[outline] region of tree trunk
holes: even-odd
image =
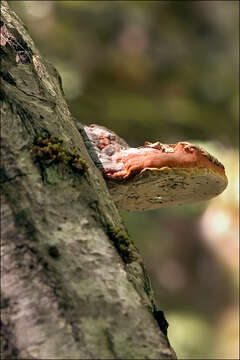
[[[1,38],[1,122],[1,150],[2,154],[1,175],[2,201],[1,205],[2,233],[2,333],[2,357],[8,359],[144,359],[175,359],[176,355],[170,346],[166,335],[164,320],[154,304],[151,287],[143,266],[141,258],[127,234],[117,209],[110,196],[101,174],[90,157],[81,132],[76,127],[63,96],[60,77],[55,69],[40,55],[22,22],[9,7],[6,1],[2,1]]]

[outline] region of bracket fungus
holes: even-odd
[[[227,187],[227,178],[225,172],[224,167],[220,162],[201,147],[187,142],[179,142],[175,144],[163,144],[159,142],[151,143],[146,141],[143,147],[132,148],[123,140],[113,132],[103,127],[95,125],[84,126],[84,128],[96,152],[100,162],[102,172],[105,178],[110,192],[119,209],[128,210],[149,210],[158,208],[169,205],[179,205],[208,200],[220,194]]]

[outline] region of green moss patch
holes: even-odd
[[[130,263],[139,259],[141,257],[140,256],[136,248],[125,231],[120,228],[108,224],[106,232],[116,248],[119,254],[125,263]]]
[[[48,166],[52,164],[62,163],[70,166],[73,171],[83,174],[87,170],[88,166],[85,160],[78,155],[76,150],[72,152],[68,150],[63,143],[63,139],[59,137],[50,136],[52,137],[38,137],[34,142],[32,152],[34,158],[36,162],[47,165]]]

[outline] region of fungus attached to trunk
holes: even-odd
[[[187,203],[192,203],[210,199],[220,194],[227,187],[227,179],[223,165],[203,148],[196,145],[185,142],[179,142],[175,144],[163,144],[159,142],[153,143],[146,142],[143,147],[135,148],[129,147],[124,141],[111,131],[103,127],[92,125],[84,128],[95,149],[101,164],[103,174],[107,182],[111,195],[119,208],[125,210],[148,210],[162,207],[168,205],[181,205]]]

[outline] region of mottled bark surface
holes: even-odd
[[[72,119],[62,93],[60,77],[55,69],[42,58],[28,34],[24,26],[4,0],[1,4],[1,60],[1,186],[2,272],[1,318],[2,356],[7,359],[140,359],[174,359],[175,355],[157,321],[158,313],[154,304],[151,290],[140,256],[128,237],[116,208],[100,172],[91,160],[82,137]]]

